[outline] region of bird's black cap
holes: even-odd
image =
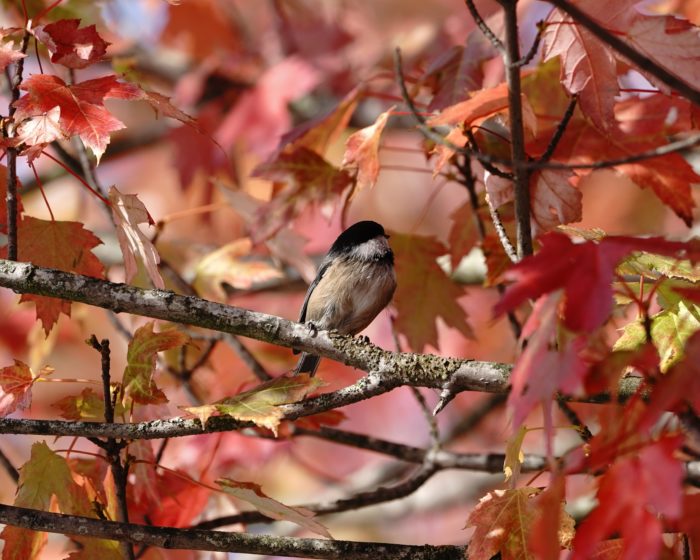
[[[379,236],[386,236],[385,230],[379,223],[367,220],[355,223],[340,234],[333,244],[330,250],[331,253],[340,253]]]

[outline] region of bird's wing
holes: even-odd
[[[314,290],[329,267],[333,259],[326,257],[322,262],[315,278],[308,288],[305,297],[300,313],[299,322],[304,323],[306,319],[307,306],[311,295]]]

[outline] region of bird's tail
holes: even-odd
[[[314,376],[317,369],[320,361],[320,357],[304,352],[303,351],[292,374],[297,375],[303,373],[308,373],[310,377]]]

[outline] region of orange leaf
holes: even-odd
[[[428,344],[438,347],[436,321],[439,316],[448,326],[457,329],[467,337],[473,337],[473,333],[466,319],[466,313],[457,301],[464,293],[463,288],[452,281],[439,266],[436,261],[438,257],[447,253],[447,249],[434,238],[392,233],[391,244],[396,258],[395,262],[398,285],[394,300],[398,313],[395,324],[398,331],[404,335],[413,350],[420,351]]]
[[[290,221],[311,202],[324,202],[338,195],[353,182],[347,171],[336,168],[319,155],[305,147],[301,147],[290,153],[282,153],[275,160],[262,164],[254,170],[253,175],[286,185],[270,202],[259,209],[258,216],[258,228],[253,238],[254,243],[272,236]]]
[[[124,392],[123,402],[126,404],[129,399],[140,404],[158,404],[167,402],[165,395],[156,385],[152,377],[155,371],[156,363],[156,356],[158,352],[182,346],[189,341],[189,337],[180,331],[173,328],[156,333],[153,330],[155,322],[151,321],[138,329],[129,344],[127,354],[127,363],[122,380]]]
[[[314,513],[304,508],[287,506],[265,495],[259,485],[247,482],[238,482],[228,478],[221,478],[216,481],[223,491],[254,506],[259,511],[272,519],[288,521],[328,538],[332,538],[326,527],[313,519]]]
[[[250,289],[253,284],[281,278],[283,274],[278,268],[261,260],[252,260],[244,257],[249,256],[252,249],[252,244],[250,238],[242,238],[227,244],[203,257],[196,267],[193,284],[197,292],[207,297],[211,295],[219,299],[225,299],[226,294],[221,285],[225,283],[237,289]]]
[[[16,506],[48,511],[54,495],[62,513],[95,517],[94,510],[83,487],[76,483],[65,459],[50,450],[46,443],[42,442],[32,445],[30,459],[21,467],[18,489],[14,504]],[[6,542],[3,551],[3,559],[30,560],[37,557],[46,540],[45,533],[31,531],[17,527],[7,526],[0,536]],[[95,539],[85,539],[86,543]]]
[[[311,391],[323,385],[322,381],[317,378],[311,378],[306,374],[289,377],[282,376],[264,383],[249,391],[246,391],[213,404],[194,407],[180,407],[185,411],[198,417],[204,427],[209,417],[216,415],[227,415],[242,421],[250,421],[261,427],[269,429],[277,436],[277,428],[283,416],[282,410],[278,406],[300,401]]]
[[[29,367],[24,363],[15,359],[13,366],[8,366],[0,369],[0,416],[5,416],[17,410],[22,410],[28,408],[31,404],[32,395],[31,390],[34,383],[35,379]]]
[[[540,493],[541,489],[528,487],[509,490],[496,490],[484,496],[469,516],[466,527],[477,527],[469,544],[469,560],[489,560],[500,551],[502,560],[530,560],[534,558],[528,547],[528,538],[535,514],[535,510],[533,497]]]
[[[450,125],[458,125],[469,128],[473,125],[478,124],[487,118],[498,113],[507,112],[509,107],[507,84],[505,82],[493,88],[484,89],[474,93],[469,99],[446,108],[439,115],[428,120],[429,126]],[[526,127],[534,133],[537,127],[535,114],[527,98],[523,94],[522,99],[523,118]]]
[[[117,228],[117,235],[124,260],[126,281],[130,282],[138,272],[136,257],[142,262],[154,286],[160,289],[164,289],[164,283],[158,268],[160,257],[155,247],[147,236],[140,230],[139,223],[153,225],[153,220],[145,207],[136,195],[124,195],[113,185],[108,193],[112,212]]]
[[[352,134],[346,141],[346,149],[341,169],[357,169],[357,190],[375,185],[379,174],[379,142],[385,126],[395,107],[393,106],[378,116],[375,123]]]
[[[76,222],[47,221],[25,216],[18,223],[18,260],[32,263],[36,265],[100,278],[104,278],[104,268],[100,261],[90,250],[102,243],[93,233],[85,229],[82,223]],[[62,313],[70,316],[70,302],[59,299],[26,294],[21,297],[20,302],[33,302],[36,306],[37,318],[41,320],[44,330],[47,335]],[[7,248],[2,248],[0,255],[6,255]]]

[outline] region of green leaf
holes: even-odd
[[[278,426],[284,414],[278,406],[300,401],[311,391],[323,385],[322,381],[317,378],[312,378],[307,374],[290,377],[280,377],[260,385],[253,389],[212,404],[195,407],[180,407],[184,410],[198,417],[204,426],[211,415],[226,415],[242,421],[250,421],[261,427],[269,429],[276,435]]]
[[[660,358],[660,370],[665,373],[670,367],[682,358],[686,341],[692,334],[700,329],[700,307],[679,300],[677,307],[667,309],[653,316],[651,330],[652,341],[657,348]],[[638,321],[629,324],[625,327],[622,335],[616,342],[613,348],[615,351],[622,350],[636,350],[646,342],[646,335],[642,322]]]
[[[156,356],[158,352],[178,347],[187,343],[189,339],[185,334],[175,329],[168,329],[156,334],[153,330],[155,322],[151,321],[137,330],[128,346],[127,357],[127,365],[124,371],[123,378],[124,395],[123,399],[124,405],[130,399],[134,402],[142,404],[161,404],[167,402],[166,396],[156,385],[152,377],[155,371],[156,363]]]

